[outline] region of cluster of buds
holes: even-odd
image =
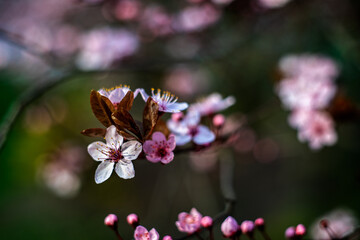
[[[243,221],[239,226],[238,222],[233,218],[234,217],[228,216],[224,221],[221,226],[221,231],[224,237],[232,239],[240,236],[241,235],[246,235],[248,238],[253,239],[253,236],[256,229],[263,235],[265,239],[268,239],[267,234],[265,230],[265,222],[263,218],[258,218],[254,221],[248,220]]]
[[[292,226],[288,227],[285,232],[285,235],[286,239],[293,240],[300,240],[305,236],[306,232],[306,227],[302,224],[298,224],[296,227]]]

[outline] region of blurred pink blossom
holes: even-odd
[[[126,57],[134,54],[137,50],[139,45],[139,41],[137,35],[127,30],[121,29],[99,28],[101,29],[96,29],[83,36],[81,46],[81,50],[78,56],[77,60],[77,64],[80,68],[85,70],[100,69],[105,69],[110,67],[116,61],[121,60]]]
[[[311,227],[311,237],[315,239],[322,239],[326,240],[335,239],[341,239],[354,231],[358,224],[358,220],[355,217],[352,211],[343,209],[336,209],[321,217],[314,222]],[[327,220],[327,229],[321,227],[320,222],[322,220]],[[333,235],[335,236],[329,236],[329,233]]]
[[[117,226],[116,225],[118,221],[118,219],[116,215],[114,214],[109,214],[109,216],[108,214],[104,220],[104,224],[111,227]]]
[[[255,225],[253,221],[246,220],[241,223],[240,228],[243,234],[247,234],[251,235],[253,232],[255,228]]]
[[[191,234],[199,230],[201,226],[201,222],[202,216],[195,208],[192,208],[190,212],[191,213],[181,212],[178,216],[178,221],[176,221],[176,225],[179,231],[189,233],[187,234]]]
[[[201,222],[201,226],[205,228],[209,228],[212,227],[213,223],[213,219],[212,218],[208,216],[204,216],[203,218],[202,216]]]
[[[202,116],[210,115],[224,110],[233,105],[236,101],[234,97],[230,96],[226,98],[222,98],[221,94],[216,93],[214,93],[200,100],[196,103],[190,105],[189,110],[190,111],[197,111]]]
[[[151,6],[146,7],[143,12],[140,19],[140,23],[141,27],[151,33],[153,37],[162,36],[167,35],[173,32],[172,26],[172,18],[161,6],[153,5],[149,5]]]
[[[337,135],[334,128],[334,123],[331,117],[327,113],[323,112],[314,112],[308,120],[304,126],[299,129],[298,137],[301,142],[308,141],[310,148],[315,150],[319,149],[324,146],[330,146],[336,143],[337,139]]]
[[[169,136],[167,141],[166,138],[164,134],[160,132],[154,132],[152,135],[152,140],[146,140],[143,146],[143,149],[146,155],[147,160],[154,163],[159,162],[166,164],[170,163],[173,160],[174,156],[173,150],[175,149],[176,145],[175,141],[175,137],[172,133]]]
[[[137,240],[159,240],[159,235],[157,231],[153,228],[149,231],[144,227],[142,226],[137,226],[134,232],[134,239]]]
[[[292,0],[258,0],[260,5],[265,8],[278,8],[283,6],[287,4],[287,3],[291,1]]]
[[[135,0],[120,0],[116,5],[114,10],[114,14],[116,18],[120,20],[127,21],[137,19],[141,12],[141,4],[139,1]]]
[[[181,11],[178,15],[175,21],[174,25],[176,30],[185,32],[200,31],[204,29],[218,21],[221,15],[220,11],[210,4],[202,4],[204,5],[192,6],[188,7]]]
[[[120,86],[110,89],[106,89],[104,88],[97,91],[103,96],[107,97],[115,107],[121,101],[126,95],[128,91],[131,91],[130,87],[125,85],[124,86],[120,85]],[[136,97],[135,95],[134,97]]]

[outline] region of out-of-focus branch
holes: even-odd
[[[227,150],[221,155],[220,162],[220,168],[219,173],[220,185],[223,197],[225,201],[225,206],[224,210],[216,215],[213,219],[213,224],[218,223],[222,221],[226,217],[232,213],[236,202],[236,198],[235,191],[233,186],[234,178],[234,164],[233,153],[231,150]],[[195,234],[191,234],[175,239],[177,240],[181,240],[190,238],[195,236]],[[201,233],[207,229],[203,228],[197,233]]]
[[[0,39],[5,41],[14,46],[38,58],[39,59],[47,65],[55,65],[56,60],[55,57],[36,43],[34,42],[25,41],[23,37],[20,35],[1,28],[0,29]]]

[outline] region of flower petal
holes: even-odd
[[[161,132],[154,132],[152,135],[152,140],[157,142],[158,143],[163,142],[161,141],[166,141],[166,139],[165,135]]]
[[[176,145],[181,146],[186,144],[187,143],[191,141],[192,137],[189,135],[175,135],[176,143]]]
[[[175,149],[176,145],[175,135],[174,134],[170,134],[168,138],[167,145],[168,150],[173,151]]]
[[[195,126],[199,124],[201,117],[199,112],[195,111],[189,111],[186,116],[184,120],[186,125],[189,126]]]
[[[122,89],[123,88],[116,88],[112,91],[111,92],[109,96],[110,101],[114,104],[116,104],[120,102],[124,97],[125,95]]]
[[[156,155],[157,154],[147,154],[146,157],[148,161],[155,163],[159,162],[161,159],[161,157]]]
[[[137,240],[148,240],[151,238],[147,238],[145,237],[148,232],[148,230],[144,227],[140,225],[138,226],[137,226],[134,232],[134,239]]]
[[[103,96],[104,96],[108,98],[109,96],[109,92],[104,89],[101,89],[97,91]]]
[[[193,141],[197,144],[199,145],[203,145],[214,141],[215,140],[215,136],[213,132],[208,128],[204,126],[200,125],[198,128],[198,132],[194,137]]]
[[[189,105],[187,103],[183,102],[184,103],[174,103],[167,105],[166,104],[166,109],[163,111],[170,112],[174,113],[179,112],[186,109]]]
[[[161,160],[161,163],[166,164],[170,163],[173,159],[174,158],[174,154],[173,152],[169,152],[168,154],[164,156]]]
[[[137,141],[127,141],[129,142],[125,142],[121,147],[122,154],[124,158],[124,159],[129,160],[133,160],[137,159],[137,158],[142,151],[142,144]]]
[[[134,96],[138,94],[139,93],[140,93],[144,101],[146,102],[149,96],[148,94],[147,96],[147,94],[143,88],[139,88],[135,90]]]
[[[106,144],[102,142],[98,141],[96,142],[94,142],[89,145],[88,146],[87,150],[91,157],[96,161],[103,161],[109,157],[105,154],[108,152],[108,148]]]
[[[108,146],[112,148],[113,149],[118,150],[122,144],[123,142],[123,137],[117,133],[117,130],[115,126],[113,125],[107,128],[107,132],[105,138]]]
[[[100,163],[96,170],[95,175],[95,181],[98,185],[99,184],[105,181],[111,176],[113,169],[114,163],[109,161],[102,161],[104,162]]]
[[[151,140],[147,140],[143,145],[143,149],[146,155],[149,155],[155,153],[158,148],[157,144],[156,142]]]
[[[159,235],[157,231],[153,228],[152,228],[149,233],[150,233],[150,240],[159,240]]]
[[[131,161],[120,161],[116,164],[115,169],[115,171],[118,175],[121,178],[126,179],[130,179],[134,177],[135,175],[134,167]]]

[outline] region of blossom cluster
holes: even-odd
[[[280,98],[285,108],[291,111],[289,119],[289,124],[294,128],[298,130],[298,139],[302,142],[308,142],[311,149],[317,150],[325,146],[329,146],[335,144],[337,140],[337,135],[335,131],[335,124],[331,116],[325,109],[329,106],[337,91],[337,87],[335,84],[335,80],[339,73],[339,69],[336,63],[331,59],[326,57],[315,55],[305,55],[290,55],[285,57],[280,60],[279,67],[284,77],[276,87],[276,91]]]
[[[192,142],[194,146],[209,147],[210,143],[216,140],[216,136],[215,131],[224,121],[223,117],[212,116],[217,112],[225,109],[235,103],[235,98],[229,97],[224,99],[218,94],[213,94],[206,98],[189,106],[186,102],[179,103],[177,97],[168,92],[164,92],[152,90],[151,95],[148,95],[144,89],[138,88],[134,92],[127,86],[121,86],[111,89],[101,89],[98,91],[92,91],[90,97],[90,101],[93,113],[96,117],[106,128],[93,128],[82,131],[82,134],[92,137],[105,137],[106,143],[99,141],[91,143],[88,147],[88,152],[92,158],[100,163],[95,173],[95,183],[101,183],[107,180],[111,175],[114,169],[120,178],[127,179],[131,179],[136,175],[132,161],[142,156],[152,163],[158,163],[167,164],[173,161],[175,148]],[[135,121],[129,111],[132,107],[134,99],[139,95],[142,97],[146,104],[143,114],[143,122]],[[214,126],[210,127],[201,124],[201,120],[206,117],[213,118]],[[166,123],[161,118],[164,113],[172,113],[171,117]],[[190,107],[186,115],[180,112]]]

